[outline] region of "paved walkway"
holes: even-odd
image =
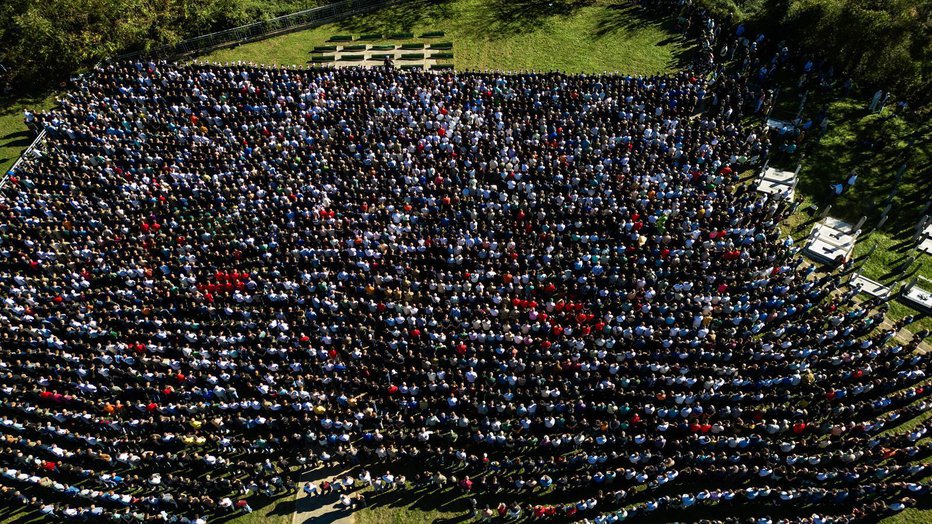
[[[295,504],[296,510],[293,517],[293,524],[354,524],[355,520],[351,512],[341,507],[338,503],[339,499],[337,494],[333,493],[325,496],[309,497],[304,494],[303,487],[306,482],[313,482],[319,486],[322,481],[327,480],[332,481],[338,477],[344,477],[348,471],[341,468],[319,468],[307,472],[302,476]]]

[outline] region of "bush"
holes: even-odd
[[[446,34],[442,31],[429,31],[431,32],[426,32],[421,35],[422,38],[429,38],[442,37]]]
[[[335,45],[325,45],[323,46],[315,46],[312,52],[316,53],[319,52],[332,52],[337,50],[337,46]]]
[[[361,54],[345,54],[340,56],[340,61],[361,61],[365,59],[365,55]]]
[[[451,42],[443,42],[439,43],[436,43],[430,44],[429,49],[448,50],[453,48],[453,43]]]
[[[337,42],[341,42],[352,41],[353,39],[351,35],[334,35],[330,37],[328,41]]]
[[[401,54],[400,60],[419,60],[424,59],[424,53],[408,53],[404,54]]]
[[[355,45],[343,46],[342,51],[346,52],[351,51],[364,51],[367,49],[367,45],[363,44],[364,45]]]
[[[431,55],[430,54],[430,58],[435,59],[453,59],[454,57],[453,53],[443,52],[441,53],[435,53]]]
[[[406,50],[420,49],[424,49],[425,45],[424,43],[403,43],[400,47],[401,49]]]
[[[844,72],[868,90],[879,88],[890,90],[921,105],[928,103],[932,94],[932,34],[929,30],[929,21],[932,17],[932,2],[908,0],[697,0],[698,4],[716,15],[721,22],[746,23],[753,32],[761,31],[775,42],[785,39],[793,46],[799,46],[817,56],[827,58],[838,72]]]

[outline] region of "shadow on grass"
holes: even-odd
[[[0,512],[0,521],[4,524],[37,524],[44,521],[45,517],[34,511],[30,511],[23,509],[12,509],[7,512]]]
[[[549,22],[552,17],[558,16],[563,17],[572,15],[580,9],[594,4],[594,0],[488,0],[484,8],[476,11],[469,28],[470,33],[477,35],[482,35],[489,39],[493,40],[537,31]]]
[[[409,32],[418,26],[424,27],[441,20],[449,19],[455,16],[461,16],[459,28],[468,37],[496,40],[539,30],[546,19],[556,15],[565,16],[573,14],[576,10],[593,4],[595,0],[486,0],[481,7],[462,13],[454,13],[449,1],[411,0],[393,5],[363,16],[349,18],[336,23],[342,32],[357,34],[373,33],[388,34],[398,32]]]
[[[343,32],[355,34],[388,34],[400,32],[410,32],[418,25],[430,24],[434,21],[453,16],[447,1],[412,0],[398,3],[361,16],[356,16],[339,21],[337,25]]]
[[[888,221],[881,230],[891,237],[904,243],[900,246],[905,250],[911,247],[912,228],[919,219],[921,209],[932,196],[928,163],[932,156],[930,141],[932,126],[929,122],[911,122],[899,116],[870,115],[858,101],[846,100],[832,105],[829,115],[832,122],[838,122],[819,143],[809,145],[810,151],[804,163],[798,188],[803,193],[811,196],[818,205],[833,204],[832,215],[852,221],[867,217],[865,228],[870,228],[879,221],[881,211],[888,201],[892,206]],[[844,181],[851,170],[856,168],[860,174],[854,188],[837,198],[833,195],[829,185]],[[897,182],[896,172],[905,163],[908,167]]]
[[[679,45],[673,53],[674,69],[682,69],[687,67],[691,62],[695,48],[695,39],[684,37],[674,22],[670,17],[655,17],[633,6],[617,4],[608,6],[597,23],[594,35],[597,39],[613,35],[619,32],[626,32],[631,33],[651,27],[658,27],[671,35],[656,44],[659,47]]]
[[[256,515],[281,517],[294,514],[296,509],[296,502],[294,497],[296,493],[281,493],[277,496],[269,497],[262,495],[254,496],[249,499],[249,504],[253,511],[251,516]],[[208,520],[212,523],[218,523],[222,524],[230,522],[243,517],[245,514],[239,511],[229,513],[225,513],[213,516]],[[270,509],[268,509],[272,504],[276,505]],[[257,522],[265,520],[264,517]]]
[[[635,31],[649,26],[655,23],[650,21],[632,6],[624,5],[611,5],[605,11],[605,15],[599,21],[595,32],[596,36],[601,37],[620,31]]]
[[[346,510],[332,511],[322,515],[309,517],[304,520],[304,524],[329,524],[351,515],[352,511],[345,509]]]
[[[17,132],[11,133],[1,139],[0,140],[0,147],[25,147],[31,144],[34,138],[28,131]]]

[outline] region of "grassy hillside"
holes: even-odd
[[[684,40],[670,32],[668,26],[636,17],[631,8],[604,0],[549,2],[538,0],[452,0],[444,3],[417,0],[397,4],[374,13],[349,18],[339,22],[207,54],[203,60],[223,62],[240,60],[268,64],[303,65],[310,59],[308,52],[315,46],[324,44],[331,35],[411,32],[418,35],[428,31],[444,31],[444,39],[454,42],[454,63],[457,69],[556,70],[571,72],[619,71],[634,74],[652,74],[671,71],[683,65],[688,57],[689,49]]]

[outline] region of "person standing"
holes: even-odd
[[[873,96],[868,108],[870,112],[875,112],[884,94],[883,90],[878,89]]]

